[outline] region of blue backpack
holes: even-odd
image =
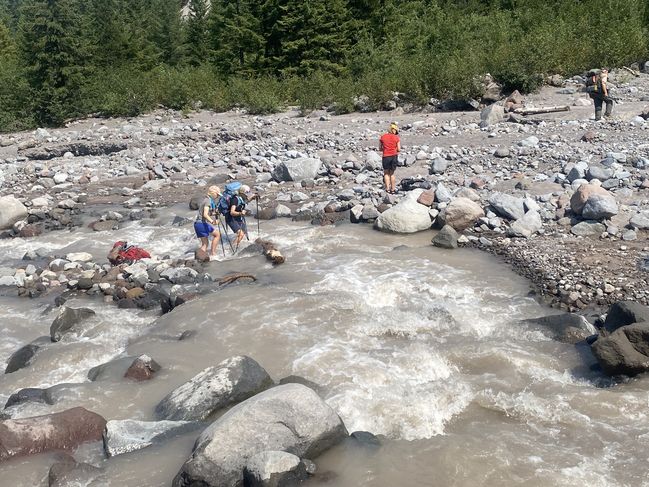
[[[242,185],[240,182],[236,181],[225,185],[225,189],[221,197],[218,202],[217,207],[219,213],[225,216],[229,214],[232,200]]]

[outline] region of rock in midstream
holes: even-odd
[[[272,379],[264,369],[252,358],[245,356],[236,356],[225,360],[216,366],[206,368],[190,380],[167,395],[155,408],[157,419],[193,421],[202,420],[221,409],[246,399],[270,387],[273,383]]]
[[[276,450],[289,452],[299,457],[312,459],[349,436],[347,430],[339,417],[314,391],[300,384],[286,384],[265,391],[237,405],[209,426],[197,439],[192,455],[184,464],[172,483],[174,487],[202,486],[207,487],[241,487],[243,483],[243,471],[249,458],[272,447]]]

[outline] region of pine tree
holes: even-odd
[[[344,0],[331,0],[326,3],[315,0],[285,0],[279,3],[282,14],[277,22],[277,28],[279,39],[278,67],[281,74],[306,76],[316,71],[324,71],[339,75],[345,71],[344,61],[351,44],[350,13]]]
[[[81,29],[80,4],[75,0],[31,0],[22,8],[19,27],[20,56],[25,69],[26,78],[32,90],[33,111],[38,122],[47,125],[58,125],[66,118],[80,114],[82,110],[80,91],[86,72],[86,62],[88,58],[88,46],[83,44],[84,40]]]
[[[190,0],[188,5],[189,11],[189,15],[187,21],[187,40],[188,58],[190,63],[195,66],[201,65],[207,61],[209,46],[208,40],[209,36],[208,25],[208,6],[206,0]]]
[[[152,24],[151,34],[151,38],[156,47],[158,59],[162,62],[173,66],[181,63],[183,58],[184,52],[182,33],[182,25],[180,5],[178,0],[155,0],[153,6],[153,11],[158,13]]]
[[[220,72],[227,75],[234,73],[251,75],[259,69],[264,39],[261,34],[261,24],[259,18],[259,3],[254,0],[213,0],[209,21],[211,50],[213,63],[218,67]]]

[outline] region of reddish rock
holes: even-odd
[[[605,189],[600,186],[597,186],[593,184],[583,184],[575,191],[570,200],[570,206],[573,213],[580,215],[589,198],[594,195],[599,195],[612,197],[612,195]]]
[[[382,203],[377,206],[377,211],[380,213],[382,213],[391,207],[392,206],[386,203]]]
[[[41,235],[43,230],[41,226],[33,224],[28,224],[23,227],[19,232],[19,236],[23,238],[30,238],[35,237]]]
[[[199,248],[195,252],[195,259],[200,262],[209,262],[210,260],[209,254],[205,251]]]
[[[482,189],[486,184],[486,183],[483,179],[479,178],[473,178],[470,183],[470,187],[474,189]]]
[[[649,179],[644,179],[641,184],[641,188],[644,189],[645,189],[649,188]]]
[[[588,142],[593,142],[596,138],[596,134],[594,131],[590,130],[582,134],[581,141]]]
[[[147,355],[143,354],[135,359],[126,372],[124,377],[138,381],[150,380],[156,372],[160,370],[160,365]]]
[[[419,203],[426,206],[431,207],[434,202],[435,198],[435,194],[434,190],[427,190],[423,192],[422,192],[417,201]]]
[[[72,451],[85,442],[101,440],[103,431],[106,425],[106,420],[102,417],[81,407],[77,407],[57,413],[22,419],[12,419],[0,421],[0,461],[15,457],[36,454],[49,451],[58,450]]]

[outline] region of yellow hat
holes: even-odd
[[[398,123],[394,122],[390,124],[390,131],[393,131],[398,133],[399,129],[397,124]]]

